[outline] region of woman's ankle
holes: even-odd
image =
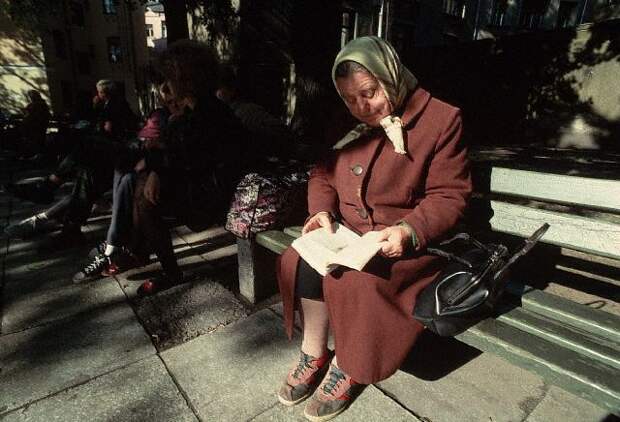
[[[324,347],[317,346],[311,347],[313,346],[308,346],[302,343],[301,350],[302,352],[315,358],[320,358],[326,355],[329,351],[326,344]]]

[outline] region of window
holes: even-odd
[[[122,51],[120,37],[107,37],[107,44],[108,58],[110,63],[121,63],[123,58],[122,55]]]
[[[577,17],[577,3],[572,1],[561,1],[559,6],[557,19],[556,24],[556,28],[565,28],[572,27],[576,25]]]
[[[145,24],[146,32],[146,36],[149,37],[153,37],[154,34],[153,29],[153,25],[151,24]]]
[[[523,0],[519,22],[519,25],[524,28],[533,29],[538,28],[541,24],[548,5],[548,0]]]
[[[65,38],[63,32],[59,30],[53,30],[52,33],[53,42],[55,50],[56,56],[61,59],[65,59],[67,58]]]
[[[84,10],[83,6],[80,2],[76,1],[72,1],[70,4],[70,16],[72,24],[80,27],[84,27],[85,19],[84,14]]]
[[[341,38],[341,48],[351,40],[356,37],[356,30],[355,26],[357,19],[357,14],[354,10],[350,10],[342,13]]]
[[[117,5],[118,1],[116,0],[103,0],[103,13],[108,15],[117,14]]]
[[[494,0],[490,18],[490,25],[497,26],[503,26],[506,12],[508,4],[508,0]]]
[[[466,9],[465,0],[443,0],[443,9],[444,13],[453,16],[463,18],[465,17]]]
[[[76,55],[76,59],[77,69],[80,74],[85,75],[89,75],[91,72],[90,57],[89,53],[85,52],[77,52]]]
[[[161,23],[161,29],[162,33],[161,34],[161,38],[167,38],[167,32],[166,21],[162,20]]]

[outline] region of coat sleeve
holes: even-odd
[[[412,227],[417,238],[417,250],[425,248],[427,244],[439,238],[456,225],[457,221],[462,217],[472,190],[470,171],[467,155],[467,149],[461,141],[462,123],[460,110],[456,109],[439,138],[430,165],[425,185],[425,194],[423,200],[402,220]]]
[[[331,159],[317,165],[312,169],[308,185],[308,211],[310,216],[322,211],[330,212],[334,215],[338,214],[339,205],[338,196],[336,189],[329,181],[329,169],[334,167],[330,165]]]

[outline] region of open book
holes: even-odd
[[[293,241],[292,246],[309,265],[323,276],[340,265],[360,271],[381,248],[381,244],[378,240],[379,232],[375,231],[368,232],[361,236],[352,231],[343,225],[336,222],[332,224],[335,233],[330,233],[324,228],[314,230]]]

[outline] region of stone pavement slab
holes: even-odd
[[[223,226],[216,226],[195,232],[190,229],[185,225],[174,227],[174,232],[188,244],[194,246],[199,246],[208,243],[218,244],[227,243],[234,243],[234,235],[230,234]]]
[[[213,280],[205,279],[188,283],[152,297],[142,299],[136,303],[136,312],[147,330],[157,338],[153,339],[159,350],[163,350],[188,341],[200,335],[211,332],[247,316],[248,311],[232,293]]]
[[[278,401],[275,393],[288,368],[298,355],[299,339],[290,342],[286,339],[280,318],[269,310],[263,310],[247,318],[219,330],[214,333],[200,337],[180,346],[170,349],[162,353],[162,358],[180,386],[186,393],[202,420],[230,421],[248,420],[272,408]]]
[[[137,314],[147,330],[153,337],[152,339],[158,349],[163,350],[219,328],[246,316],[249,311],[235,296],[232,292],[221,285],[220,278],[214,271],[214,267],[199,256],[191,255],[178,259],[179,264],[185,275],[187,282],[151,297],[138,298],[135,291],[145,279],[159,274],[161,268],[158,262],[120,274],[117,278],[125,293],[132,301]],[[193,250],[187,246],[181,246],[181,250],[189,253]]]
[[[572,422],[586,422],[590,421],[603,422],[607,422],[618,421],[620,418],[609,415],[607,411],[599,407],[594,404],[572,394],[555,386],[551,386],[544,398],[526,418],[524,422],[547,422],[551,421]]]
[[[377,388],[370,384],[364,391],[357,400],[354,401],[349,408],[335,419],[336,422],[381,422],[388,421],[393,422],[402,421],[415,422],[420,420],[384,394]],[[251,419],[251,421],[272,422],[287,422],[291,421],[308,422],[303,414],[304,404],[302,403],[296,406],[288,407],[282,405],[278,403],[267,411]]]
[[[162,357],[170,371],[189,398],[201,419],[223,421],[255,420],[268,421],[303,420],[303,406],[287,407],[279,403],[276,393],[287,371],[299,354],[299,338],[289,342],[284,334],[282,319],[267,309],[208,335],[202,336],[190,342],[163,352]],[[375,387],[369,386],[346,414],[338,420],[418,420]]]
[[[481,421],[522,421],[536,406],[544,396],[548,388],[540,377],[517,367],[491,354],[483,353],[451,338],[442,338],[425,334],[416,345],[404,365],[396,374],[378,384],[381,389],[398,398],[402,405],[412,410],[420,417],[425,417],[432,421],[450,422]]]
[[[30,292],[14,291],[12,283],[5,287],[3,302],[4,311],[4,318],[2,322],[2,334],[12,333],[41,325],[88,311],[112,306],[125,301],[125,297],[117,282],[112,277],[82,284],[64,284],[59,287],[40,289]]]
[[[155,349],[129,306],[123,302],[107,304],[88,312],[43,326],[0,337],[0,385],[2,389],[0,396],[0,411],[11,410],[33,401],[89,380],[96,376],[137,361],[155,353]]]
[[[166,370],[159,357],[154,356],[99,377],[79,386],[70,388],[50,397],[0,417],[5,422],[55,421],[72,422],[105,422],[109,421],[120,422],[146,421],[153,422],[192,422],[197,420]]]

